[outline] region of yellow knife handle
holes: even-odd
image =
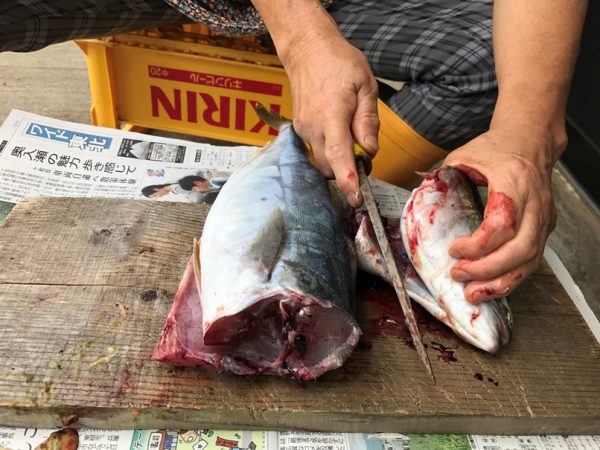
[[[366,175],[369,175],[372,169],[372,163],[371,158],[369,155],[358,143],[354,142],[353,145],[353,153],[356,161],[362,160],[363,162]]]

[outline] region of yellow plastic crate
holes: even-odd
[[[252,145],[263,145],[277,135],[255,114],[254,105],[258,102],[281,113],[285,117],[292,117],[292,102],[289,81],[272,47],[256,38],[231,39],[216,35],[195,24],[118,35],[97,39],[75,41],[86,55],[92,99],[91,113],[92,123],[101,126],[131,130],[157,129]],[[384,103],[378,102],[381,122],[380,151],[373,164],[373,176],[401,186],[414,181],[414,170],[426,170],[445,155],[443,151],[422,138],[397,117]]]
[[[86,54],[93,102],[91,109],[92,122],[96,125],[115,128],[121,126],[128,129],[153,128],[254,145],[262,145],[276,134],[257,117],[254,107],[257,101],[291,118],[292,109],[289,81],[277,57],[268,48],[249,40],[238,40],[214,37],[200,33],[192,26],[161,31],[153,30],[92,40],[80,40],[76,42]]]

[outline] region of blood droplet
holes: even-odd
[[[512,282],[516,282],[522,279],[523,275],[521,272],[517,272],[511,278],[511,280]]]
[[[447,183],[442,180],[438,178],[437,177],[435,184],[435,190],[443,194],[447,194],[448,190],[448,186]]]
[[[515,229],[517,218],[517,211],[516,206],[511,197],[504,193],[491,190],[489,194],[489,198],[485,210],[484,221],[491,221],[497,228],[504,228]]]
[[[486,299],[486,298],[496,294],[496,291],[492,288],[488,286],[484,286],[474,290],[471,296],[471,297],[475,302]]]
[[[447,347],[440,343],[431,340],[431,348],[439,352],[438,359],[439,359],[447,363],[458,362],[458,360],[455,356],[455,352],[454,349]]]
[[[471,316],[470,323],[473,328],[474,324],[475,320],[479,317],[481,313],[479,309],[475,309],[472,313]]]

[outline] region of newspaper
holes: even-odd
[[[220,146],[66,122],[13,109],[0,129],[0,201],[15,203],[28,196],[100,197],[200,203],[212,203],[228,176],[256,153],[258,146]],[[375,179],[373,188],[383,216],[398,219],[409,193]]]
[[[25,197],[34,195],[88,197],[103,197],[201,203],[214,200],[214,196],[205,195],[218,189],[230,173],[245,162],[257,151],[257,147],[242,146],[220,147],[207,144],[66,122],[32,114],[17,110],[13,110],[0,129],[0,201],[15,203]]]
[[[212,203],[220,188],[235,169],[243,165],[259,148],[248,146],[220,146],[66,122],[14,109],[0,128],[0,221],[15,202],[32,195],[114,198],[203,203]],[[119,430],[79,429],[79,450],[404,450],[435,449],[450,450],[600,450],[600,436],[513,436],[388,434],[233,431],[203,429],[193,430]],[[0,449],[34,450],[56,430],[28,428],[0,428]],[[391,221],[398,220],[410,192],[372,178],[372,188],[382,215]]]
[[[241,431],[202,429],[186,430],[123,430],[79,429],[79,450],[598,450],[600,446],[600,436],[475,436],[432,434],[419,434],[320,433],[289,431],[284,432],[266,431]],[[15,428],[0,428],[0,447],[5,449],[20,450],[33,450],[40,446],[54,430],[49,429]]]

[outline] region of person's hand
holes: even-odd
[[[353,137],[373,158],[378,150],[379,119],[377,113],[377,84],[365,56],[343,38],[336,29],[308,35],[297,41],[289,48],[283,61],[291,83],[293,102],[293,121],[296,132],[311,146],[318,169],[328,178],[335,177],[338,186],[347,199],[350,205],[356,207],[362,204],[353,152]]]
[[[153,193],[149,197],[156,198],[162,197],[171,193],[171,187],[170,185],[166,185],[155,189]]]
[[[554,143],[547,132],[537,130],[529,124],[515,120],[513,124],[495,127],[450,154],[445,160],[445,164],[456,167],[468,176],[476,185],[488,185],[488,199],[482,224],[472,235],[457,238],[450,247],[450,254],[459,259],[450,273],[455,280],[467,282],[464,294],[468,300],[474,303],[507,295],[539,266],[548,235],[555,228],[556,214],[552,197],[550,176],[553,163],[547,156],[556,153],[551,147],[566,146],[566,142]]]

